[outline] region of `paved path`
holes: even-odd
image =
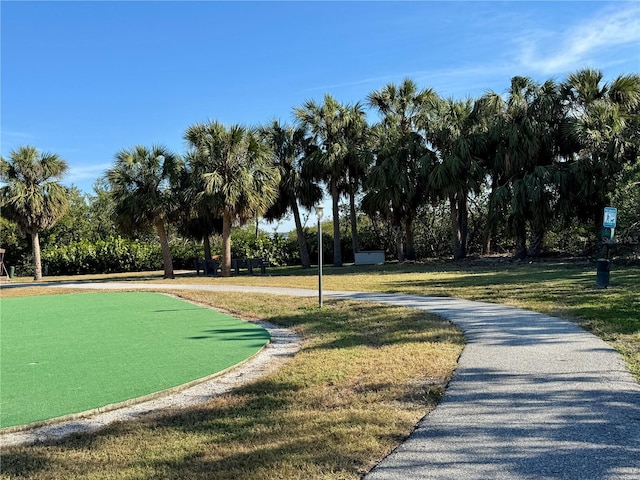
[[[640,479],[640,389],[620,356],[604,342],[573,324],[553,317],[505,306],[460,300],[399,295],[349,294],[335,296],[377,301],[427,310],[452,321],[464,330],[467,342],[456,371],[439,406],[421,422],[411,436],[365,478],[372,480],[387,479],[561,479],[565,480],[606,479]]]
[[[464,330],[467,342],[456,371],[439,406],[422,420],[410,438],[367,475],[367,479],[573,479],[640,479],[640,387],[629,372],[620,356],[604,342],[571,323],[556,318],[505,306],[456,299],[403,295],[328,291],[325,295],[337,298],[373,301],[427,310],[452,321]],[[102,288],[189,289],[315,296],[317,291],[259,287],[170,285],[121,282],[104,284],[64,284],[69,287]]]

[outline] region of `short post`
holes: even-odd
[[[318,286],[319,304],[319,308],[323,308],[322,282],[322,274],[323,254],[322,233],[322,229],[321,222],[323,215],[323,206],[319,205],[315,207],[318,223]]]
[[[610,260],[608,259],[602,258],[597,260],[597,270],[596,283],[599,288],[607,288],[609,284],[610,274]]]

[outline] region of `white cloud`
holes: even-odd
[[[636,47],[636,54],[640,60],[640,6],[634,2],[615,10],[607,9],[600,11],[598,15],[581,24],[574,26],[563,33],[544,31],[529,32],[520,39],[521,49],[517,60],[526,68],[542,74],[553,74],[564,73],[587,64],[620,63],[621,47]]]
[[[4,139],[4,137],[15,138],[23,139],[28,138],[32,138],[32,135],[28,133],[24,132],[12,131],[2,130],[1,134],[0,134]]]
[[[303,92],[325,92],[350,87],[356,87],[370,85],[377,85],[375,86],[383,85],[389,82],[397,81],[406,77],[411,77],[411,74],[394,75],[394,73],[380,76],[372,77],[337,83],[313,86],[300,91]]]
[[[3,153],[6,149],[8,155],[8,151],[18,148],[18,146],[31,143],[33,142],[35,137],[31,134],[27,132],[14,131],[2,130],[0,134]]]
[[[96,180],[106,172],[112,165],[111,163],[99,163],[101,164],[78,165],[70,164],[68,173],[64,178],[64,184],[73,184],[86,191],[91,191],[91,187]]]
[[[554,76],[562,76],[587,66],[602,69],[630,64],[634,54],[640,65],[640,4],[636,2],[615,2],[615,5],[602,8],[589,8],[588,16],[580,15],[580,7],[576,6],[575,23],[563,21],[540,24],[540,19],[532,12],[515,14],[506,12],[478,17],[475,21],[481,34],[474,43],[481,44],[484,52],[491,55],[481,56],[482,62],[469,59],[463,64],[441,65],[428,70],[389,73],[385,75],[356,78],[348,82],[315,86],[305,91],[324,91],[365,87],[377,88],[389,82],[398,82],[408,76],[423,85],[432,87],[439,93],[446,96],[479,95],[490,89],[507,88],[509,80],[513,75],[529,75],[535,78]]]

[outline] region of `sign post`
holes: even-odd
[[[603,238],[608,244],[614,239],[616,223],[617,223],[617,209],[614,207],[604,207],[603,224]],[[608,237],[607,241],[604,237]]]
[[[323,283],[322,277],[323,257],[323,247],[322,230],[322,226],[321,221],[323,217],[323,208],[322,204],[315,207],[318,224],[318,288],[319,308],[323,308],[323,295],[322,291]]]
[[[597,286],[601,288],[605,288],[609,285],[610,273],[609,246],[614,240],[615,230],[617,219],[617,209],[614,207],[605,207],[604,209],[603,220],[602,239],[605,244],[606,252],[606,258],[601,258],[597,260]]]

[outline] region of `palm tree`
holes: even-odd
[[[310,268],[311,264],[309,252],[300,216],[299,204],[309,209],[322,200],[322,190],[313,180],[302,175],[302,165],[304,158],[312,152],[315,146],[307,135],[305,129],[283,125],[275,119],[269,126],[262,127],[259,131],[260,135],[273,152],[273,164],[279,169],[280,177],[278,200],[265,212],[264,218],[268,220],[275,220],[283,218],[288,212],[292,212],[295,223],[302,268]]]
[[[400,261],[406,259],[415,260],[416,256],[413,235],[413,223],[417,209],[429,197],[428,176],[434,162],[433,153],[426,146],[426,130],[429,122],[427,113],[437,100],[437,96],[432,89],[419,90],[414,81],[406,79],[399,85],[389,84],[382,89],[368,94],[367,103],[378,110],[382,117],[381,121],[373,130],[376,139],[375,162],[368,177],[363,205],[369,213],[379,212],[390,220],[396,233],[397,254]]]
[[[359,104],[346,107],[350,109],[349,116],[352,120],[345,132],[346,154],[345,162],[347,175],[341,183],[340,191],[349,198],[349,211],[352,245],[353,253],[359,252],[359,241],[357,227],[357,219],[356,198],[363,185],[372,163],[372,154],[370,129],[366,121],[364,112]]]
[[[550,187],[555,167],[563,153],[560,137],[561,126],[565,115],[565,105],[561,100],[559,86],[550,79],[541,85],[526,77],[513,77],[506,101],[501,99],[499,95],[490,92],[484,100],[489,104],[499,105],[497,114],[489,132],[490,140],[494,145],[495,153],[489,162],[489,171],[492,176],[493,188],[491,194],[489,219],[492,224],[496,224],[500,218],[507,218],[508,224],[516,240],[515,258],[524,258],[527,254],[526,242],[527,224],[531,229],[530,253],[536,255],[541,248],[546,228],[553,212],[553,191]]]
[[[204,180],[204,190],[201,194],[213,196],[217,210],[212,214],[222,217],[223,223],[222,229],[223,253],[222,276],[231,276],[231,227],[234,222],[242,224],[263,214],[277,199],[280,177],[278,169],[271,164],[271,151],[259,139],[256,131],[237,125],[228,128],[216,121],[190,125],[185,132],[185,139],[195,151],[193,168]]]
[[[5,184],[0,190],[0,206],[3,217],[15,222],[20,230],[31,236],[34,270],[34,281],[40,281],[42,277],[42,271],[39,232],[52,226],[65,213],[69,206],[67,189],[57,182],[66,172],[68,168],[66,162],[57,155],[48,153],[41,153],[33,146],[23,146],[10,152],[10,162],[0,156],[0,181]]]
[[[196,151],[192,149],[185,156],[185,168],[180,178],[178,190],[180,198],[179,205],[179,214],[178,231],[187,237],[203,242],[204,260],[212,260],[212,255],[210,237],[215,234],[222,234],[222,218],[214,214],[218,209],[216,197],[205,192],[205,183],[201,172],[197,171],[198,160]]]
[[[450,208],[454,259],[466,258],[466,249],[468,229],[468,199],[471,192],[478,192],[484,177],[484,170],[482,166],[482,156],[485,143],[484,131],[485,117],[480,103],[476,104],[469,99],[461,100],[446,99],[439,103],[431,131],[430,143],[437,148],[438,163],[430,174],[430,184],[438,194],[448,199]]]
[[[121,231],[126,234],[149,229],[155,227],[161,246],[164,269],[164,278],[174,279],[173,265],[167,230],[169,216],[175,208],[176,193],[174,187],[182,169],[182,160],[163,146],[154,146],[150,149],[139,145],[128,150],[124,149],[116,154],[114,166],[106,172],[106,177],[110,185],[114,206],[115,221]]]
[[[569,103],[570,110],[564,131],[566,140],[574,149],[575,154],[565,166],[561,196],[565,217],[573,216],[593,222],[595,233],[600,231],[603,208],[607,205],[624,169],[625,165],[637,162],[640,149],[640,74],[621,75],[609,83],[604,83],[602,71],[584,69],[570,75],[562,85],[564,97]]]
[[[312,100],[305,102],[303,106],[294,109],[295,114],[302,127],[309,131],[320,148],[305,161],[304,168],[307,175],[327,182],[332,201],[334,245],[334,253],[333,266],[342,266],[341,237],[339,219],[339,202],[341,194],[341,187],[347,175],[347,158],[349,150],[349,130],[354,126],[359,125],[364,117],[364,111],[360,104],[350,105],[343,105],[329,94],[325,94],[323,103],[319,104]]]

